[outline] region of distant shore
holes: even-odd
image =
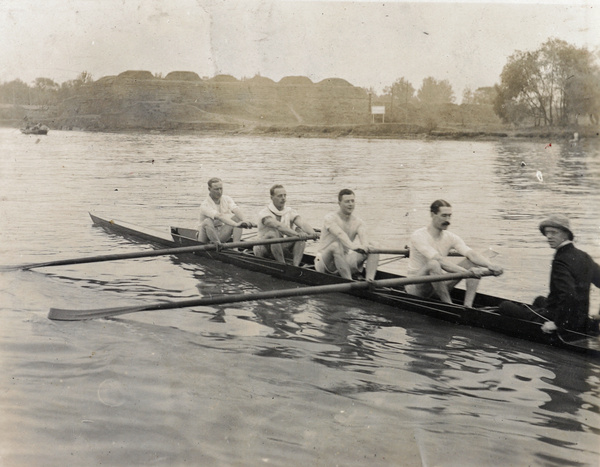
[[[310,138],[355,138],[380,139],[461,140],[492,141],[506,139],[532,139],[552,141],[574,141],[576,132],[578,140],[598,138],[600,134],[600,127],[585,126],[565,128],[548,127],[492,129],[462,128],[441,128],[430,130],[414,125],[389,123],[383,124],[313,125],[245,125],[210,122],[171,122],[163,128],[129,128],[115,129],[59,128],[57,129],[96,132],[102,131],[112,133],[205,133],[229,135]],[[15,122],[0,121],[0,126],[18,128]],[[50,126],[50,134],[53,130],[52,122],[41,122]]]
[[[305,137],[340,138],[344,137],[382,139],[420,139],[443,140],[473,140],[490,141],[509,138],[550,140],[559,141],[570,141],[574,139],[574,134],[577,133],[579,140],[586,138],[599,138],[600,128],[587,127],[563,128],[541,128],[493,129],[443,128],[427,131],[423,128],[407,125],[391,124],[364,125],[314,126],[301,125],[295,126],[260,126],[239,130],[236,134],[294,137]]]

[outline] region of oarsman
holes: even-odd
[[[597,333],[597,322],[588,317],[589,309],[589,300],[591,283],[600,289],[600,266],[585,252],[576,248],[573,242],[574,236],[571,230],[569,219],[565,215],[555,214],[546,219],[539,224],[539,229],[546,238],[550,247],[556,251],[551,267],[550,280],[550,294],[546,297],[537,297],[532,307],[519,305],[512,302],[503,302],[500,306],[500,312],[507,315],[519,317],[542,323],[542,331],[549,333],[561,328],[583,333]]]
[[[355,193],[349,189],[342,189],[338,194],[338,210],[325,216],[323,229],[318,252],[315,258],[315,268],[318,272],[336,274],[347,279],[351,279],[366,267],[365,276],[366,280],[373,280],[375,276],[379,258],[378,254],[369,254],[369,243],[365,223],[353,214],[355,207]]]
[[[418,229],[410,237],[410,254],[407,274],[408,278],[414,276],[437,275],[448,273],[458,273],[472,271],[477,277],[465,280],[466,288],[464,306],[472,307],[479,283],[479,278],[486,267],[495,275],[503,274],[503,269],[499,266],[491,263],[488,259],[468,247],[458,235],[448,231],[452,214],[452,207],[447,201],[439,199],[433,202],[430,207],[431,222],[428,226]],[[423,297],[435,296],[446,303],[452,303],[450,292],[460,281],[445,281],[406,285],[406,291],[411,294]],[[452,248],[466,258],[458,263],[452,261],[448,256]]]
[[[266,245],[258,245],[253,247],[255,256],[272,258],[284,264],[286,257],[291,258],[293,266],[300,266],[308,236],[314,236],[315,232],[308,222],[302,219],[298,212],[286,205],[287,195],[285,188],[279,184],[271,186],[270,192],[271,202],[258,213],[258,239],[267,239],[287,237],[299,237],[298,241],[285,243]]]
[[[201,203],[198,230],[198,240],[202,242],[211,242],[217,244],[228,242],[231,238],[235,242],[240,241],[243,228],[250,228],[254,225],[246,219],[243,213],[230,196],[223,195],[223,183],[221,179],[217,178],[211,178],[208,182],[208,186],[209,196]]]

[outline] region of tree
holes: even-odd
[[[39,77],[34,80],[33,85],[33,96],[32,103],[35,103],[39,105],[48,105],[56,101],[56,95],[59,88],[59,85],[50,78]]]
[[[20,79],[17,79],[10,82],[4,83],[0,86],[0,98],[1,102],[14,105],[25,105],[30,104],[31,97],[30,94],[30,89],[28,85]]]
[[[568,81],[566,88],[566,98],[569,103],[570,108],[575,115],[575,121],[577,121],[579,115],[588,115],[592,123],[598,124],[598,116],[600,109],[600,73],[596,73],[575,77]]]
[[[93,83],[93,79],[91,74],[86,71],[82,71],[76,78],[73,82],[74,87],[78,88],[80,86]]]
[[[584,48],[579,48],[557,39],[549,39],[538,50],[531,52],[516,51],[508,60],[501,73],[501,83],[496,87],[497,95],[494,101],[495,111],[504,121],[514,123],[526,120],[532,121],[536,125],[566,125],[579,113],[596,113],[600,102],[600,95],[594,91],[598,82],[598,69],[594,55]]]
[[[391,86],[384,88],[384,95],[390,96],[394,105],[397,103],[406,106],[411,103],[414,98],[415,90],[411,83],[403,77],[396,80]]]
[[[422,105],[437,105],[450,103],[454,103],[454,94],[451,84],[446,80],[438,81],[432,77],[428,77],[423,80],[421,88],[417,91],[417,97]]]
[[[58,89],[59,85],[55,82],[52,79],[48,78],[39,77],[34,80],[34,87],[42,91],[48,91],[46,90],[54,91]]]
[[[58,90],[57,95],[59,100],[64,100],[72,97],[77,94],[82,86],[91,84],[94,82],[91,73],[84,71],[79,73],[75,79],[63,82]]]
[[[474,104],[474,94],[470,87],[468,87],[464,89],[462,99],[462,104]]]
[[[481,87],[477,88],[473,95],[474,104],[479,105],[493,105],[497,92],[495,87]]]
[[[383,89],[383,96],[389,99],[390,105],[390,111],[392,119],[398,118],[398,110],[401,109],[401,112],[404,116],[404,120],[406,121],[408,117],[408,113],[409,105],[414,104],[416,100],[415,95],[415,90],[411,83],[403,77],[398,79],[390,86]]]

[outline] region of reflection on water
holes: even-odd
[[[600,406],[598,362],[480,330],[460,327],[345,296],[319,296],[139,313],[113,319],[59,324],[45,319],[48,307],[93,308],[290,287],[290,284],[228,266],[189,257],[143,259],[0,274],[0,355],[4,370],[0,454],[6,465],[106,464],[111,465],[257,465],[527,465],[597,465]],[[194,227],[208,177],[221,176],[226,190],[252,217],[269,201],[268,188],[277,181],[287,186],[288,202],[317,228],[326,214],[336,208],[336,193],[345,186],[357,191],[357,214],[368,223],[373,241],[384,247],[404,247],[411,232],[429,222],[428,205],[438,197],[454,204],[452,229],[476,249],[494,248],[507,274],[482,281],[481,291],[526,301],[546,290],[552,252],[536,228],[541,218],[554,211],[570,213],[580,247],[600,259],[600,227],[595,207],[600,203],[600,149],[595,141],[583,141],[574,147],[564,142],[478,142],[268,138],[54,132],[38,144],[11,130],[0,130],[3,153],[0,163],[0,252],[6,265],[148,248],[91,226],[88,210],[167,232],[170,225]],[[401,274],[407,265],[400,259],[387,266]]]

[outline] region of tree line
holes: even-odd
[[[469,87],[463,92],[462,105],[491,105],[495,113],[505,123],[517,125],[548,126],[565,126],[578,123],[580,117],[587,116],[591,123],[597,124],[600,111],[600,68],[598,64],[600,52],[594,53],[585,48],[579,48],[559,39],[549,39],[536,51],[517,51],[509,57],[500,76],[500,83],[487,87],[481,87],[473,91]],[[455,99],[453,89],[447,80],[439,81],[432,77],[426,77],[417,91],[410,82],[403,77],[384,89],[382,97],[388,103],[393,117],[398,111],[413,107],[425,109],[446,104],[453,104]]]
[[[19,79],[0,84],[0,103],[18,105],[25,105],[46,106],[53,105],[78,94],[82,86],[93,82],[92,75],[86,71],[82,71],[75,79],[66,81],[60,84],[49,78],[40,77],[35,79],[31,86]]]
[[[595,55],[585,48],[579,48],[557,39],[549,39],[538,49],[532,52],[516,52],[510,56],[502,71],[500,84],[495,86],[497,94],[494,100],[494,110],[504,121],[518,124],[525,120],[533,121],[536,126],[566,125],[577,121],[580,115],[588,115],[592,123],[598,123],[598,115],[600,108],[600,73],[598,65],[599,53]]]
[[[578,123],[581,116],[587,116],[591,123],[597,124],[600,111],[600,51],[592,52],[583,47],[579,48],[562,40],[550,38],[535,51],[515,51],[508,59],[500,75],[500,82],[492,86],[464,90],[462,97],[462,105],[489,106],[504,123],[519,125],[542,126],[565,126]],[[377,101],[389,105],[387,111],[391,119],[411,115],[410,109],[427,112],[455,102],[454,90],[448,81],[428,77],[423,80],[420,88],[416,89],[406,78],[401,77],[384,89],[381,95],[370,91]],[[59,84],[48,78],[36,78],[31,86],[18,79],[13,81],[0,84],[0,103],[18,105],[53,105],[78,94],[82,86],[93,83],[92,75],[85,71],[72,80]]]

